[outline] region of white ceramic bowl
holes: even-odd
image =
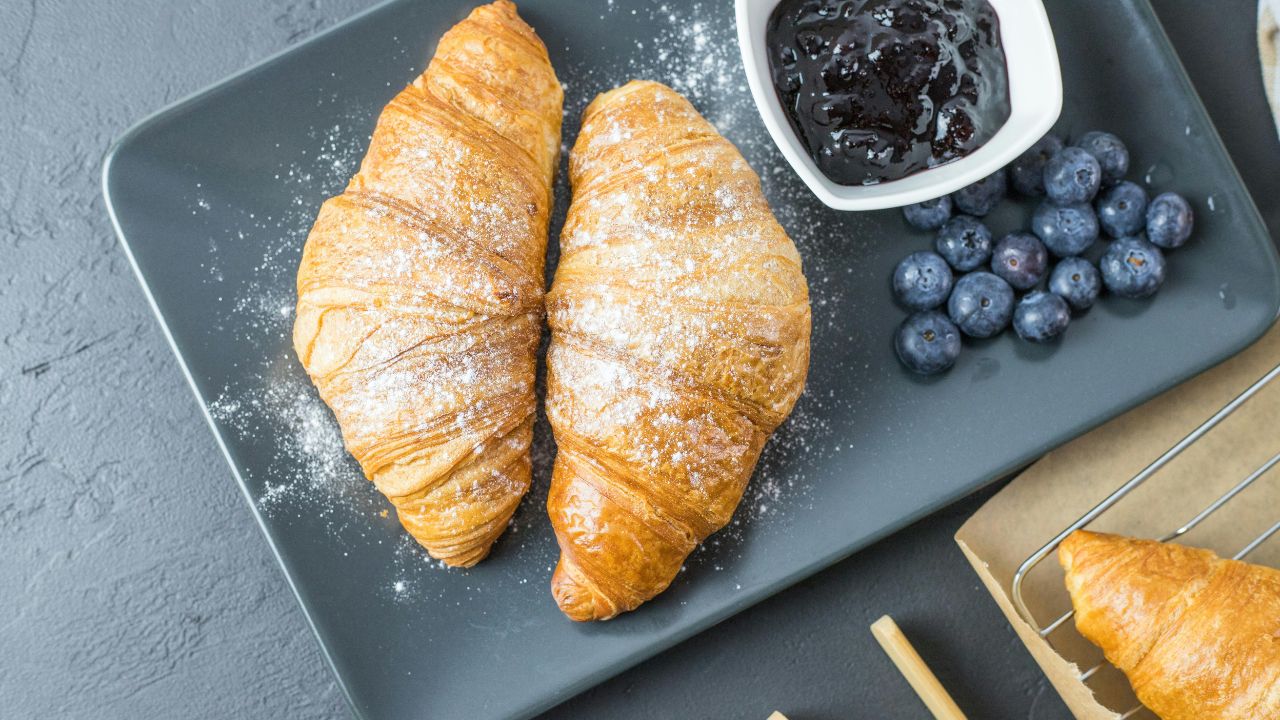
[[[1009,163],[1050,130],[1060,114],[1062,103],[1062,85],[1059,62],[1052,32],[1041,0],[988,0],[999,17],[1002,43],[1007,61],[1011,114],[1004,126],[983,146],[963,158],[896,180],[873,185],[844,186],[829,180],[813,162],[790,125],[774,87],[767,57],[766,28],[769,17],[780,0],[736,0],[736,18],[740,47],[751,92],[770,135],[792,166],[819,200],[837,210],[871,210],[902,206],[942,196],[983,178]]]

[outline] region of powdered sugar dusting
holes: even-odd
[[[362,492],[366,483],[343,446],[341,434],[329,411],[318,399],[304,376],[299,377],[293,368],[271,364],[267,370],[271,382],[253,383],[255,390],[251,393],[228,387],[209,406],[213,418],[242,437],[272,436],[287,430],[288,438],[280,437],[271,456],[267,476],[259,479],[264,489],[258,499],[259,508],[269,513],[292,504],[303,486],[317,499],[316,509],[324,515],[333,515],[338,508],[331,500],[370,500],[370,496]],[[371,506],[364,502],[363,509],[368,510]]]

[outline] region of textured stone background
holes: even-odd
[[[372,4],[370,0],[111,0],[5,0],[0,3],[0,717],[127,718],[343,718],[349,713],[202,419],[109,227],[99,190],[100,162],[111,140],[139,117]],[[800,720],[838,717],[919,718],[924,712],[880,654],[864,627],[882,611],[891,608],[972,717],[1060,719],[1068,716],[954,549],[950,533],[981,502],[979,496],[941,513],[551,712],[548,717],[762,717],[777,706]],[[1254,0],[1159,0],[1158,9],[1272,229],[1280,229],[1280,146],[1263,109],[1253,40]]]

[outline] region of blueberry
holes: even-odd
[[[1063,259],[1052,270],[1048,284],[1049,291],[1062,297],[1075,310],[1082,311],[1091,307],[1098,297],[1101,287],[1101,280],[1099,271],[1092,263],[1083,258],[1076,257]]]
[[[1101,168],[1097,160],[1089,152],[1077,147],[1067,147],[1050,159],[1046,165],[1044,175],[1045,191],[1050,200],[1058,204],[1065,205],[1092,201],[1099,188],[1101,179]]]
[[[1115,134],[1099,131],[1091,131],[1080,137],[1076,144],[1095,158],[1099,164],[1102,172],[1101,178],[1103,186],[1109,186],[1119,182],[1128,171],[1130,160],[1129,152],[1123,142]]]
[[[955,208],[961,212],[978,217],[987,215],[1006,195],[1006,178],[1004,168],[987,177],[961,189],[954,192],[952,198]]]
[[[942,257],[935,252],[921,251],[909,255],[898,264],[893,276],[893,289],[896,299],[905,307],[912,310],[926,310],[938,307],[946,301],[952,289],[953,277],[950,268]]]
[[[1140,232],[1146,220],[1148,198],[1145,190],[1133,182],[1123,181],[1103,192],[1097,202],[1098,221],[1104,231],[1113,238],[1125,237]]]
[[[994,248],[991,265],[992,271],[1015,289],[1024,290],[1031,288],[1041,280],[1048,268],[1048,252],[1040,240],[1030,233],[1011,233],[999,241]]]
[[[1147,236],[1151,243],[1162,248],[1173,249],[1182,246],[1189,238],[1192,232],[1194,219],[1192,208],[1186,199],[1176,193],[1166,192],[1155,197],[1147,208],[1146,223]]]
[[[1009,165],[1009,180],[1015,191],[1023,195],[1034,197],[1045,195],[1044,170],[1047,162],[1064,147],[1063,141],[1057,135],[1049,134],[1042,138]]]
[[[1066,301],[1056,294],[1038,291],[1027,294],[1019,303],[1014,313],[1013,324],[1015,332],[1025,340],[1040,343],[1047,342],[1061,335],[1066,329],[1070,321],[1070,310]]]
[[[906,206],[902,210],[908,224],[918,229],[925,230],[938,230],[951,217],[953,204],[950,195],[937,198]]]
[[[1109,291],[1121,297],[1138,298],[1148,297],[1157,291],[1164,280],[1166,267],[1165,260],[1159,248],[1141,237],[1134,236],[1115,240],[1101,258],[1099,265],[1103,282]]]
[[[948,369],[953,366],[961,351],[960,333],[954,324],[943,314],[937,311],[923,311],[909,316],[900,326],[895,337],[895,349],[903,365],[913,372],[925,375],[931,375]]]
[[[935,242],[935,249],[956,271],[967,272],[987,264],[991,256],[993,240],[992,234],[985,224],[971,216],[959,215],[947,222],[938,233]]]
[[[1012,316],[1014,304],[1014,292],[1007,282],[989,272],[979,271],[962,276],[957,282],[948,304],[948,314],[964,334],[977,338],[993,337],[1007,327]]]
[[[1032,230],[1056,257],[1069,257],[1081,254],[1096,242],[1099,232],[1099,222],[1091,205],[1084,203],[1060,206],[1049,202],[1044,202],[1035,210],[1031,223]]]

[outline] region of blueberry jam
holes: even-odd
[[[865,185],[894,180],[963,157],[986,143],[1008,119],[1010,112],[1007,72],[996,13],[986,0],[782,0],[770,17],[766,37],[773,81],[792,126],[820,170],[839,185]]]

